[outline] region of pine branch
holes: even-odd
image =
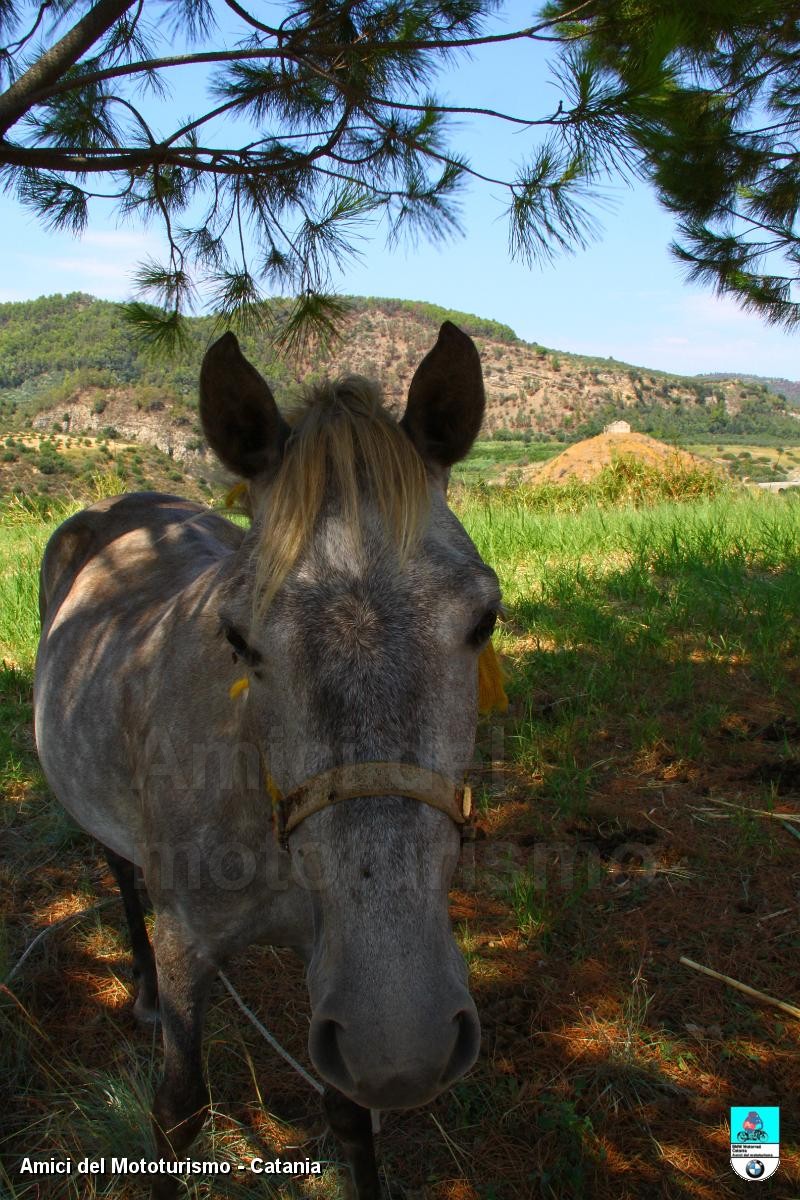
[[[133,4],[136,0],[99,0],[89,12],[67,33],[18,78],[0,97],[0,137],[4,137],[7,132],[37,101],[37,96],[46,91],[94,45]]]
[[[176,67],[267,59],[280,59],[307,66],[308,47],[302,44],[298,46],[282,45],[278,47],[241,48],[233,51],[213,51],[160,57],[74,75],[50,86],[44,83],[31,98],[28,106],[41,102],[52,95],[102,81]],[[537,40],[540,31],[562,21],[567,20],[567,16],[503,34],[488,35],[465,38],[391,40],[384,42],[361,43],[359,49],[378,56],[430,51],[449,51],[528,40]],[[313,47],[314,57],[337,60],[347,48],[339,43],[315,43]],[[124,9],[130,7],[134,0],[124,4],[122,0],[116,1]],[[585,8],[594,0],[587,0],[573,11]],[[2,120],[2,97],[0,97],[0,120]],[[110,4],[113,0],[100,0]]]
[[[216,33],[212,0],[171,0],[166,11],[175,29],[201,43],[182,54],[162,24],[148,46],[140,22],[148,0],[44,0],[30,4],[29,27],[12,18],[26,6],[0,0],[21,48],[49,24],[46,16],[83,10],[86,15],[0,95],[0,135],[23,118],[13,142],[0,137],[0,169],[5,183],[48,224],[79,231],[88,219],[88,200],[101,192],[87,182],[109,175],[122,217],[156,218],[164,228],[169,261],[141,268],[139,288],[158,304],[132,306],[130,320],[164,346],[181,338],[183,306],[191,305],[193,286],[207,286],[225,319],[262,318],[264,289],[275,288],[301,296],[284,333],[293,341],[306,321],[322,330],[337,317],[329,295],[335,269],[355,250],[361,225],[375,213],[386,217],[390,237],[442,238],[459,229],[458,189],[467,179],[503,192],[508,200],[511,254],[533,263],[582,247],[597,234],[604,180],[645,177],[679,222],[685,246],[674,250],[698,279],[738,297],[741,303],[788,325],[798,310],[791,293],[800,277],[799,27],[782,0],[741,0],[698,6],[695,0],[554,0],[536,23],[504,33],[485,32],[494,0],[288,0],[274,26],[254,0],[224,0],[218,10],[246,26],[239,46]],[[554,112],[527,117],[482,104],[450,106],[425,91],[440,64],[472,48],[551,40],[563,47],[553,75],[562,95]],[[514,179],[460,155],[446,118],[466,116],[509,125],[534,134],[533,151]],[[165,88],[171,70],[218,66],[207,87],[208,101],[179,119],[167,111],[167,135],[131,101],[136,83]],[[200,145],[201,131],[229,113],[250,125],[238,146]],[[205,220],[194,229],[177,226],[195,195],[203,197]],[[13,70],[7,45],[0,52],[5,69]],[[772,260],[781,256],[790,269],[784,276]]]
[[[157,71],[175,67],[213,64],[254,59],[270,59],[284,57],[284,51],[264,48],[257,50],[213,51],[158,57],[80,73],[73,73],[55,83],[49,83],[30,96],[25,110],[52,97],[93,84],[134,75],[149,75]],[[2,103],[5,96],[0,96],[0,119],[2,116]],[[129,0],[128,8],[134,1]],[[120,5],[124,0],[116,0]]]
[[[52,6],[52,0],[43,0],[39,7],[35,18],[33,24],[25,34],[16,41],[11,43],[4,48],[6,53],[10,56],[19,52],[35,35],[40,27],[46,13]]]
[[[110,173],[141,170],[155,165],[168,164],[197,168],[202,165],[179,151],[170,151],[160,147],[155,151],[151,148],[130,147],[111,152],[105,149],[93,152],[83,148],[59,148],[18,146],[0,142],[0,165],[69,172],[81,175],[95,173]],[[210,163],[202,167],[209,171],[217,170],[230,173],[232,169]],[[208,150],[204,153],[222,156],[228,152],[221,150]]]
[[[256,18],[243,7],[234,0],[224,0],[225,4],[237,15],[252,27],[274,37],[277,31],[263,23]]]

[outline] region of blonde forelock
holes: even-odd
[[[279,470],[269,489],[255,543],[256,607],[263,611],[271,602],[313,534],[326,500],[333,497],[342,517],[360,545],[363,501],[369,497],[377,508],[388,536],[397,548],[401,560],[406,559],[416,543],[428,511],[429,494],[426,467],[413,444],[382,404],[378,387],[360,376],[351,376],[315,387],[288,417],[292,429]]]

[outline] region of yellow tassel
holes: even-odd
[[[249,688],[249,679],[246,677],[241,677],[232,684],[229,689],[229,696],[231,700],[234,700]]]
[[[283,798],[280,789],[269,772],[267,772],[265,779],[266,790],[270,797],[273,810],[277,808]]]
[[[494,710],[503,712],[508,709],[509,701],[504,688],[505,674],[498,658],[493,643],[489,642],[479,657],[478,668],[478,707],[480,713],[487,714]]]
[[[242,499],[248,494],[248,484],[244,481],[238,481],[227,493],[225,497],[225,507],[232,508]]]

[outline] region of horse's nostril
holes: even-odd
[[[334,1020],[320,1019],[312,1022],[309,1038],[309,1050],[312,1061],[323,1078],[338,1086],[352,1085],[352,1080],[339,1046],[338,1036],[341,1027]]]
[[[324,1081],[364,1107],[385,1108],[406,1108],[425,1103],[469,1070],[477,1056],[480,1044],[480,1027],[476,1010],[468,995],[461,994],[462,1004],[450,1018],[433,1014],[429,1024],[421,1023],[416,1012],[414,1024],[396,1023],[388,1028],[375,1026],[372,1014],[360,1012],[354,1017],[349,1013],[347,1026],[328,1015],[313,1017],[309,1034],[309,1054],[316,1070]],[[324,1014],[342,1011],[327,1002],[319,1006]]]
[[[480,1025],[475,1008],[461,1010],[453,1019],[458,1027],[455,1045],[449,1061],[440,1079],[443,1086],[449,1085],[468,1071],[474,1063],[479,1051],[481,1034]]]

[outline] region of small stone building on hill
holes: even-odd
[[[603,434],[627,434],[631,433],[631,426],[627,421],[621,420],[617,420],[605,426],[603,430]]]

